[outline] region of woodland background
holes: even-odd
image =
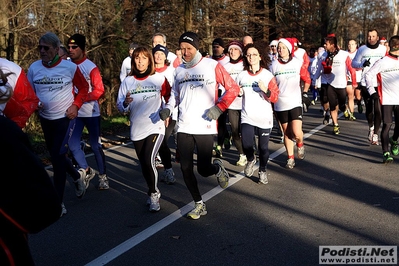
[[[167,37],[167,47],[173,52],[177,48],[179,35],[188,30],[197,32],[201,39],[201,51],[208,51],[211,55],[211,43],[214,38],[220,37],[227,41],[234,39],[240,39],[245,35],[251,35],[254,40],[264,40],[268,42],[279,37],[297,37],[305,49],[322,45],[324,37],[329,33],[336,33],[341,47],[346,48],[346,44],[349,39],[355,39],[359,43],[363,43],[368,30],[374,28],[379,31],[379,35],[387,38],[397,34],[398,23],[397,0],[332,0],[277,0],[271,1],[249,0],[179,0],[156,0],[148,1],[126,0],[0,0],[0,56],[15,62],[26,70],[32,62],[39,59],[37,48],[39,36],[48,31],[56,33],[64,44],[73,33],[85,34],[87,41],[86,48],[88,57],[97,64],[101,72],[106,91],[102,103],[102,113],[104,118],[116,115],[115,100],[120,83],[119,74],[122,61],[128,54],[129,43],[133,42],[150,47],[152,35],[157,32],[163,32]]]

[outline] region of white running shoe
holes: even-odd
[[[152,212],[156,212],[160,210],[160,206],[159,201],[161,194],[158,192],[154,193],[151,193],[150,198],[150,204],[149,211]]]

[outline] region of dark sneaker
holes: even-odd
[[[175,183],[176,180],[174,176],[175,175],[173,169],[171,168],[169,169],[165,169],[164,173],[163,174],[163,179],[166,184],[171,184]]]
[[[200,218],[200,216],[208,214],[207,213],[206,207],[205,203],[195,203],[195,205],[194,209],[187,214],[187,217],[195,220]]]
[[[229,175],[225,168],[224,167],[222,161],[219,159],[215,159],[213,162],[213,164],[219,166],[219,172],[216,174],[218,183],[220,187],[224,189],[227,188],[229,179]]]
[[[99,175],[99,184],[98,189],[101,190],[105,190],[109,189],[109,182],[107,177],[106,174],[102,174],[104,175]]]

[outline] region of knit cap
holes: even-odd
[[[195,47],[198,51],[199,49],[199,44],[200,46],[199,38],[197,34],[193,32],[186,32],[182,34],[179,39],[179,44],[183,42],[188,43]]]
[[[228,46],[228,50],[229,50],[234,47],[238,49],[238,51],[239,49],[242,55],[243,51],[243,45],[240,41],[236,40],[234,40],[230,42]]]
[[[167,58],[168,53],[168,49],[166,47],[159,44],[158,44],[152,49],[152,53],[154,56],[156,52],[159,51],[163,52]]]
[[[85,42],[86,44],[85,36],[80,34],[73,34],[68,40],[68,45],[76,45],[80,47],[83,52],[85,49]]]

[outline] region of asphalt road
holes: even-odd
[[[347,121],[340,117],[341,135],[333,136],[331,125],[323,126],[319,106],[312,106],[304,118],[306,157],[303,161],[296,159],[296,167],[291,170],[285,169],[286,156],[284,147],[273,138],[270,142],[270,161],[268,165],[269,185],[257,185],[257,170],[252,178],[243,177],[243,167],[234,166],[238,156],[234,147],[224,153],[223,161],[231,176],[229,188],[223,190],[217,186],[216,176],[205,178],[197,175],[203,197],[207,204],[208,214],[197,220],[188,220],[185,215],[194,205],[182,178],[179,164],[172,163],[178,181],[173,185],[159,184],[161,192],[161,212],[150,213],[146,204],[146,187],[134,149],[131,143],[106,149],[107,167],[111,188],[107,191],[97,191],[98,176],[94,178],[83,199],[77,199],[68,180],[65,196],[65,203],[68,213],[53,225],[38,234],[31,235],[29,240],[34,259],[38,266],[59,265],[218,265],[319,265],[319,245],[399,245],[399,156],[389,165],[382,164],[382,146],[370,146],[367,139],[368,129],[364,114],[356,114],[358,121]],[[88,156],[89,164],[96,170],[94,156]]]

